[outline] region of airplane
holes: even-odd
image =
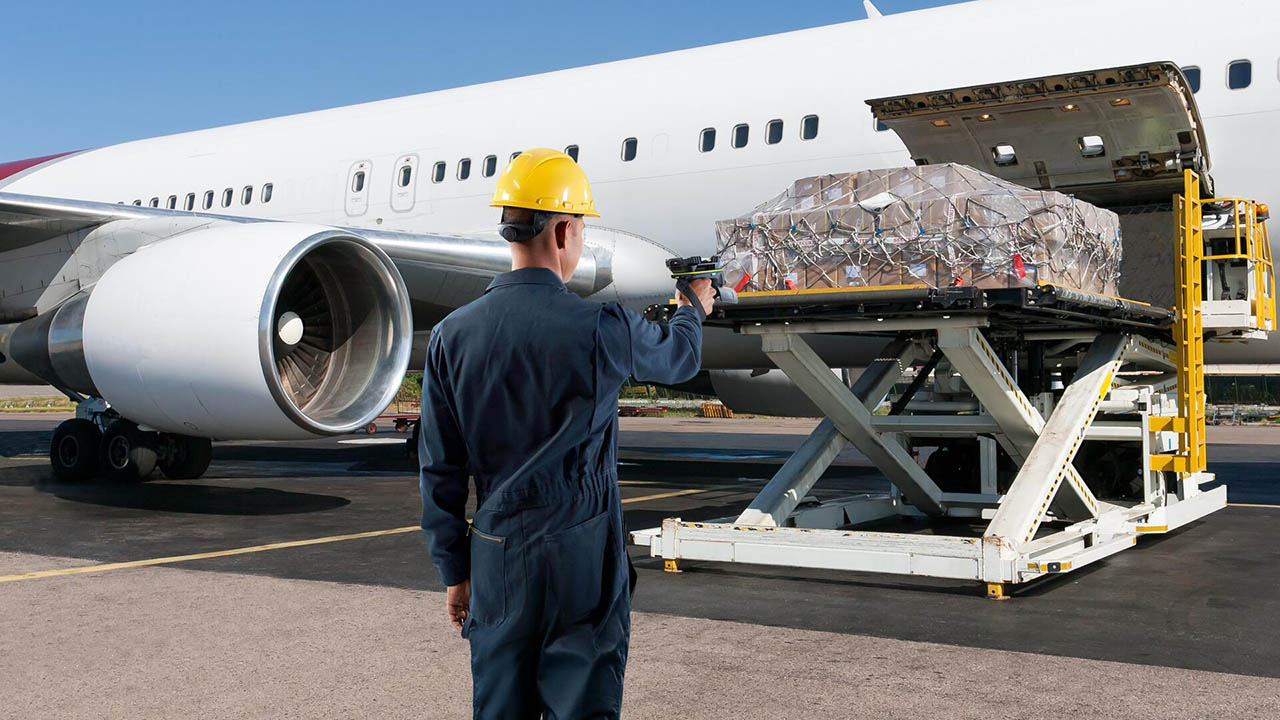
[[[805,176],[912,164],[916,152],[866,107],[870,98],[1164,60],[1174,64],[1202,137],[1213,138],[1213,177],[1232,193],[1264,200],[1277,197],[1278,176],[1265,160],[1275,151],[1280,87],[1270,30],[1280,25],[1280,6],[1258,0],[1226,0],[1213,7],[1214,33],[1193,32],[1205,6],[1192,0],[975,1],[637,58],[0,164],[0,383],[48,382],[80,401],[77,420],[60,425],[50,451],[56,475],[79,479],[100,471],[117,480],[143,480],[156,464],[171,478],[198,477],[208,465],[209,439],[285,439],[351,432],[384,409],[407,368],[420,365],[427,332],[441,317],[478,295],[509,260],[487,201],[499,170],[521,148],[562,147],[588,171],[603,216],[587,232],[588,251],[569,288],[585,297],[640,308],[672,295],[664,258],[715,251],[714,221],[736,217]],[[710,328],[705,337],[704,364],[721,399],[786,407],[788,394],[754,339]],[[1226,369],[1245,362],[1280,371],[1280,342],[1214,347],[1209,359]],[[813,345],[833,368],[864,366],[879,345],[824,337]],[[575,88],[552,114],[511,112],[565,86]],[[1021,135],[1051,137],[1053,128],[1024,128]]]

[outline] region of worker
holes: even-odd
[[[684,297],[667,325],[654,324],[618,304],[586,301],[565,289],[583,253],[584,216],[598,217],[586,174],[568,154],[536,148],[517,155],[499,176],[490,206],[502,208],[500,231],[512,251],[512,271],[497,275],[481,297],[453,312],[433,328],[426,352],[419,445],[422,524],[433,563],[446,589],[446,613],[454,628],[470,641],[475,718],[618,718],[630,632],[630,601],[635,579],[626,552],[617,476],[618,394],[627,378],[672,385],[692,378],[701,365],[701,324],[714,302],[709,280],[693,281],[697,306]],[[477,506],[470,525],[465,518],[469,476],[474,479]]]

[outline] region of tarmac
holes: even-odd
[[[209,474],[192,482],[157,480],[137,486],[53,484],[44,455],[52,428],[64,415],[0,415],[0,718],[308,717],[469,716],[469,650],[444,619],[443,597],[417,530],[417,481],[394,432],[297,443],[218,443]],[[1007,603],[987,600],[975,583],[693,562],[675,575],[634,547],[639,581],[623,714],[639,718],[807,717],[842,718],[1280,717],[1280,429],[1266,427],[1210,428],[1210,469],[1228,482],[1230,507],[1169,535],[1143,538],[1136,549],[1016,593]],[[735,514],[814,425],[806,420],[622,419],[620,478],[628,526],[639,530],[672,515],[694,520]],[[855,451],[847,450],[819,485],[819,497],[884,487],[884,479]]]

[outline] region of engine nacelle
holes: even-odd
[[[141,248],[111,266],[89,292],[77,295],[49,314],[24,322],[14,333],[9,346],[16,362],[56,385],[103,398],[124,417],[157,430],[213,438],[289,439],[351,432],[369,423],[393,400],[408,365],[413,333],[408,293],[395,265],[379,248],[357,235],[327,227],[286,223],[225,223],[188,232]]]

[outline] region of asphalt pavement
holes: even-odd
[[[35,572],[37,577],[0,582],[0,678],[0,717],[335,717],[401,715],[462,718],[468,714],[467,648],[444,623],[441,594],[417,530],[417,480],[395,433],[292,443],[219,443],[210,472],[200,480],[126,486],[52,483],[42,454],[59,416],[0,416],[0,578]],[[693,562],[674,575],[636,547],[635,633],[625,708],[632,717],[771,717],[802,712],[814,717],[1100,717],[1141,712],[1166,717],[1280,717],[1280,596],[1275,579],[1280,568],[1280,429],[1212,428],[1209,467],[1228,483],[1230,507],[1169,535],[1143,538],[1136,549],[1021,591],[1010,602],[990,602],[974,582]],[[620,478],[629,528],[652,527],[671,515],[695,521],[736,514],[813,424],[809,421],[624,419]],[[854,451],[846,451],[817,487],[819,498],[884,489],[885,479]]]

